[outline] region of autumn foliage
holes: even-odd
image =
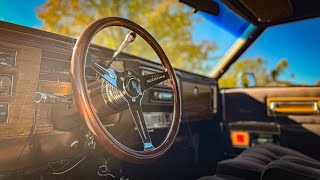
[[[127,18],[135,22],[145,28],[149,33],[153,35],[165,51],[173,66],[180,69],[205,74],[207,70],[204,63],[211,60],[209,52],[213,51],[217,48],[215,44],[204,41],[197,43],[193,42],[192,24],[202,19],[190,17],[194,14],[192,9],[187,10],[185,5],[177,1],[157,0],[137,0],[133,1],[121,0],[66,0],[62,1],[52,0],[48,0],[46,3],[37,9],[38,17],[43,20],[43,25],[42,29],[51,32],[72,37],[78,37],[85,27],[95,20],[105,17],[115,16]],[[94,43],[110,48],[115,49],[118,47],[125,36],[126,30],[119,28],[107,28],[95,37]],[[157,61],[157,57],[153,50],[140,38],[137,39],[125,52],[150,60]]]

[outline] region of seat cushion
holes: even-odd
[[[222,161],[218,163],[216,171],[216,175],[220,176],[221,175],[228,175],[248,180],[256,180],[260,179],[262,173],[265,167],[270,163],[275,160],[277,160],[284,156],[288,155],[305,159],[312,161],[317,161],[296,151],[286,148],[275,145],[259,145],[248,149],[244,151],[238,156],[236,158]]]
[[[234,159],[226,160],[219,163],[218,164],[216,171],[216,175],[220,176],[227,175],[240,178],[249,180],[252,179],[252,180],[259,179],[263,170],[265,166],[258,163],[252,161],[252,159],[244,158],[240,158],[236,160]]]

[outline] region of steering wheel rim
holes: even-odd
[[[103,148],[113,155],[122,160],[137,164],[141,164],[154,161],[160,157],[170,148],[174,141],[179,129],[181,112],[181,106],[179,86],[175,73],[165,53],[157,42],[147,31],[137,24],[127,19],[116,17],[106,17],[98,20],[92,23],[82,32],[75,45],[73,51],[70,70],[73,80],[72,84],[75,101],[82,116],[84,117],[86,125],[93,135],[95,139],[101,144]],[[104,127],[94,109],[87,91],[86,85],[85,74],[86,60],[89,46],[94,36],[103,29],[112,26],[124,27],[136,33],[146,41],[151,46],[158,56],[162,63],[162,64],[168,75],[171,89],[173,94],[173,117],[169,131],[163,142],[157,147],[150,150],[139,151],[133,150],[125,146],[115,139]]]

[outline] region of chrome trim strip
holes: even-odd
[[[279,105],[313,105],[313,109],[315,112],[319,112],[318,102],[316,101],[291,101],[287,102],[271,102],[269,106],[270,110],[274,112],[276,110],[276,106]]]

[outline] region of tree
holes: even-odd
[[[282,73],[289,67],[289,63],[286,59],[282,59],[278,62],[276,66],[268,71],[267,66],[267,61],[262,59],[263,58],[259,57],[255,59],[250,58],[246,59],[237,61],[236,63],[232,65],[230,69],[224,74],[222,78],[219,79],[219,86],[222,87],[226,88],[237,87],[238,75],[242,73],[243,72],[249,72],[254,74],[256,79],[256,86],[289,86],[294,84],[289,81],[280,81],[279,78]],[[295,77],[292,74],[291,75],[291,77]]]
[[[257,84],[263,84],[268,79],[267,75],[267,71],[265,65],[266,65],[266,61],[262,60],[262,58],[258,58],[256,59],[247,59],[239,61],[232,65],[228,71],[224,74],[222,78],[220,78],[219,83],[220,87],[236,87],[237,85],[238,75],[242,73],[243,72],[250,72],[254,73],[255,76],[257,81]]]
[[[289,65],[286,59],[281,59],[277,65],[271,72],[272,80],[276,81],[279,76]]]
[[[49,0],[46,3],[37,9],[38,17],[43,20],[43,25],[42,29],[48,31],[72,37],[78,37],[83,29],[95,20],[103,17],[114,16],[118,16],[130,19],[145,28],[155,37],[166,53],[171,62],[174,67],[201,73],[206,72],[205,62],[213,59],[208,53],[216,49],[216,45],[210,41],[205,41],[195,44],[192,39],[192,29],[194,22],[201,20],[191,17],[194,12],[186,10],[185,6],[177,1],[157,0],[137,0],[133,1],[121,0],[67,0],[63,1]],[[124,38],[125,34],[123,29],[110,28],[97,35],[93,42],[106,47],[116,49]],[[126,52],[155,61],[158,58],[151,48],[140,37],[135,42],[126,49]]]

